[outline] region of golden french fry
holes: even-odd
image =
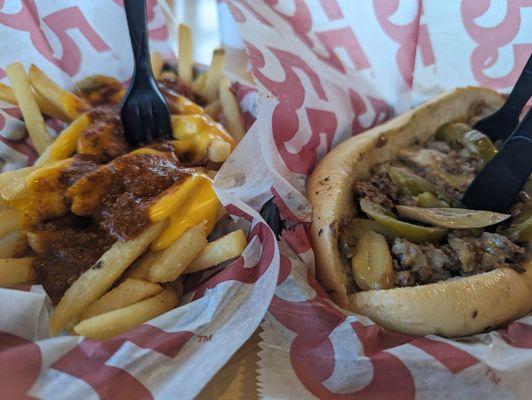
[[[11,184],[13,180],[17,180],[21,178],[24,180],[29,174],[37,169],[36,167],[27,167],[11,171],[7,171],[0,173],[0,188],[4,187]]]
[[[159,52],[157,51],[153,51],[155,52],[151,52],[150,58],[151,66],[154,76],[157,80],[160,76],[163,68],[164,63],[164,59],[163,55]]]
[[[13,105],[18,105],[17,100],[13,92],[12,88],[2,83],[0,83],[0,100],[1,100]]]
[[[10,258],[0,259],[0,286],[4,286],[27,283],[32,283],[36,278],[32,265],[33,257],[25,257],[23,258]]]
[[[245,134],[244,120],[240,111],[239,105],[237,100],[231,89],[231,82],[227,79],[222,79],[220,83],[219,93],[221,106],[225,121],[225,124],[229,132],[238,143],[241,140]]]
[[[31,65],[28,76],[34,89],[38,93],[55,108],[59,110],[70,120],[77,118],[82,113],[90,108],[90,104],[85,100],[70,92],[63,89],[58,85],[41,70],[34,65]]]
[[[185,273],[191,273],[207,269],[223,262],[239,256],[247,245],[246,236],[242,230],[237,230],[226,235],[212,242],[208,243],[205,247],[186,269]]]
[[[214,119],[218,119],[216,118],[222,113],[222,109],[220,100],[218,99],[211,103],[206,106],[205,105],[204,111],[210,116]]]
[[[14,177],[11,183],[5,186],[0,189],[0,194],[3,200],[7,201],[11,201],[27,197],[30,193],[27,187],[26,182],[26,177],[22,176]]]
[[[6,73],[11,84],[13,91],[26,125],[29,134],[35,148],[41,154],[53,141],[47,130],[45,122],[34,96],[27,76],[22,63],[13,63],[6,67]]]
[[[208,71],[206,71],[198,76],[193,82],[191,86],[192,91],[196,94],[201,95],[203,94],[204,87],[208,76]]]
[[[27,248],[27,242],[26,237],[23,232],[17,230],[11,233],[0,239],[0,258],[15,258],[23,255]]]
[[[220,206],[218,207],[215,219],[216,222],[220,221],[223,218],[228,214],[226,209],[220,203]],[[213,178],[214,180],[214,177]]]
[[[138,279],[148,279],[148,271],[158,258],[159,254],[160,253],[149,250],[145,253],[133,263],[129,269],[125,272],[124,277],[127,279],[131,278]]]
[[[228,158],[231,153],[231,146],[229,143],[222,140],[215,139],[210,142],[208,149],[208,157],[210,161],[215,162],[223,162]]]
[[[193,43],[192,36],[190,28],[186,25],[180,24],[178,28],[178,74],[181,80],[188,85],[192,84],[193,72],[193,62],[192,58],[193,48]]]
[[[70,125],[63,130],[52,144],[52,145],[47,148],[35,163],[38,167],[50,162],[66,159],[75,153],[78,144],[78,140],[84,131],[92,123],[89,114],[85,113],[76,118]]]
[[[34,92],[35,99],[42,113],[50,117],[59,119],[66,122],[70,121],[69,117],[63,113],[63,111],[57,108],[51,103],[47,101],[44,97],[37,92]]]
[[[75,325],[74,330],[78,334],[90,338],[99,339],[103,339],[111,337],[127,331],[176,307],[179,301],[177,293],[172,287],[166,287],[163,291],[151,297],[129,306],[104,313],[84,320]]]
[[[129,265],[149,247],[150,243],[166,228],[166,221],[161,221],[151,226],[134,239],[122,242],[116,242],[90,269],[86,271],[69,287],[56,307],[50,319],[50,329],[54,335],[58,333],[68,324],[74,321],[86,307],[104,294],[120,276]]]
[[[147,273],[148,280],[155,282],[168,282],[173,281],[179,277],[185,270],[190,263],[201,251],[207,243],[204,229],[204,224],[199,224],[189,229],[171,245],[160,253],[155,261]]]
[[[3,237],[16,231],[20,228],[20,216],[16,210],[10,209],[0,213],[0,221],[3,221],[0,225],[0,237]]]
[[[53,107],[41,96],[37,93],[34,93],[34,96],[39,108],[43,114],[53,118],[57,118],[65,121],[69,120],[61,112]],[[12,89],[8,86],[0,83],[0,99],[6,102],[15,105],[19,105]]]
[[[76,82],[77,92],[83,92],[90,91],[104,87],[112,87],[121,86],[121,82],[117,79],[113,77],[105,75],[95,74],[97,75],[91,75],[86,77],[80,81]]]
[[[81,319],[85,319],[131,305],[154,295],[162,291],[163,289],[160,285],[140,279],[126,279],[122,283],[105,294],[100,298],[88,306],[82,314]]]
[[[210,102],[214,101],[218,98],[219,88],[220,82],[223,77],[225,62],[225,51],[222,49],[216,49],[213,53],[211,64],[206,80],[205,85],[202,91],[203,96]]]
[[[46,233],[34,232],[28,231],[26,233],[27,243],[34,252],[38,254],[43,253],[48,249],[49,245],[49,241],[47,237]]]

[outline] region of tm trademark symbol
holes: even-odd
[[[485,376],[487,376],[490,381],[494,384],[497,385],[500,383],[501,379],[497,374],[497,373],[490,368],[489,367],[486,371]]]
[[[210,335],[198,335],[197,337],[199,342],[201,343],[210,342],[212,338],[212,334]]]

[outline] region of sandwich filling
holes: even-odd
[[[518,271],[524,271],[523,265],[530,253],[529,248],[532,240],[532,179],[528,180],[508,214],[477,210],[467,210],[460,201],[466,189],[480,169],[496,154],[498,146],[486,136],[463,123],[453,122],[440,127],[429,141],[399,150],[397,160],[376,165],[367,180],[356,182],[353,187],[353,202],[357,218],[344,221],[341,225],[339,240],[340,252],[345,261],[351,264],[351,272],[358,289],[364,290],[421,285],[459,277],[472,275],[503,267],[511,267]]]

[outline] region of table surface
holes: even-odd
[[[257,364],[259,360],[258,354],[259,348],[259,329],[252,336],[215,376],[202,391],[197,398],[201,400],[209,400],[213,399],[228,400],[238,400],[236,399],[249,400],[258,399],[257,384]]]

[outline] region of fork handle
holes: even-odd
[[[519,116],[523,108],[532,95],[532,54],[528,60],[516,83],[502,109],[508,113]]]
[[[136,80],[149,81],[145,78],[153,75],[151,68],[148,41],[148,33],[146,15],[146,7],[145,0],[124,0],[124,4],[128,28],[130,36],[134,58],[134,68],[133,79]]]
[[[519,124],[512,133],[509,140],[515,137],[525,137],[532,140],[532,107],[523,118]],[[532,161],[532,154],[529,155]]]

